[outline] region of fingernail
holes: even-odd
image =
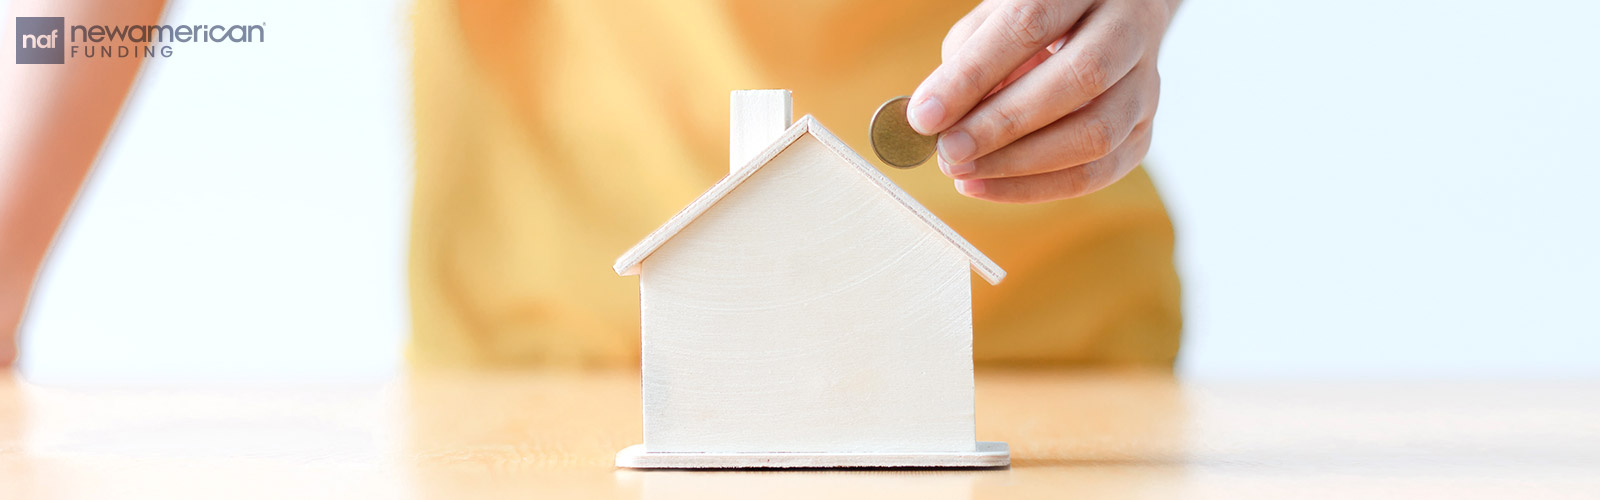
[[[945,168],[945,172],[948,176],[957,177],[975,172],[976,168],[974,162],[966,162],[958,164],[949,165]]]
[[[936,162],[940,171],[948,177],[955,178],[972,172],[976,170],[975,163],[969,162],[960,164],[952,165],[947,162],[941,157],[936,156]]]
[[[1051,44],[1047,48],[1048,52],[1052,54],[1059,52],[1066,42],[1066,38],[1062,37]]]
[[[983,194],[986,190],[985,181],[982,179],[974,179],[970,180],[955,180],[955,189],[962,194],[970,197],[974,197]]]
[[[920,133],[930,135],[939,122],[944,118],[945,110],[941,103],[934,97],[926,97],[914,103],[908,110],[907,118],[910,125]]]
[[[975,150],[975,144],[970,135],[962,131],[956,131],[944,134],[939,138],[937,148],[941,157],[953,166],[968,161]]]

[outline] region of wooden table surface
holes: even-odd
[[[613,453],[641,440],[640,404],[637,372],[563,373],[415,374],[387,384],[227,384],[172,386],[40,386],[0,374],[0,499],[63,498],[713,498],[823,497],[1010,498],[1193,497],[1241,498],[1372,497],[1600,498],[1600,382],[1406,383],[1177,382],[1168,376],[1135,372],[979,371],[977,390],[979,439],[1009,441],[1014,455],[1011,469],[971,471],[637,471],[612,468]]]

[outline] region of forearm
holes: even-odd
[[[0,120],[0,367],[10,365],[15,356],[16,332],[39,268],[58,229],[102,145],[132,85],[142,58],[80,60],[68,58],[65,64],[0,64]],[[9,17],[65,17],[69,25],[80,24],[152,24],[159,20],[163,2],[159,0],[123,1],[91,0],[51,1],[23,0],[13,3]],[[15,54],[15,37],[0,39],[0,53]],[[68,33],[62,33],[58,43],[69,44]]]

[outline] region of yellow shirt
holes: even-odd
[[[638,281],[613,274],[613,260],[727,172],[729,91],[750,88],[791,88],[796,116],[811,114],[870,160],[865,128],[878,103],[910,92],[939,62],[940,43],[946,30],[972,6],[963,2],[833,0],[794,2],[742,1],[482,1],[420,0],[413,12],[416,162],[410,267],[413,332],[407,355],[418,365],[635,365],[639,349]],[[1079,199],[1036,205],[1004,205],[963,198],[933,164],[907,171],[882,169],[897,183],[1009,272],[998,287],[974,280],[975,356],[978,362],[1136,364],[1171,367],[1180,340],[1179,287],[1172,260],[1173,230],[1152,183],[1142,169],[1099,193]]]

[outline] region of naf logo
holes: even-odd
[[[16,17],[16,64],[64,64],[65,32],[64,17]]]

